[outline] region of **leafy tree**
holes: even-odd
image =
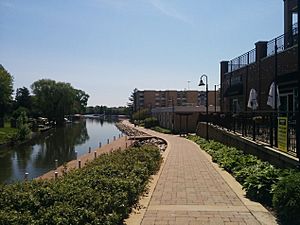
[[[0,127],[3,127],[4,125],[4,117],[7,112],[8,112],[10,105],[12,101],[13,85],[13,78],[7,70],[0,64]]]
[[[20,110],[20,114],[17,119],[17,126],[18,130],[17,135],[18,140],[23,141],[30,138],[31,132],[31,131],[28,125],[28,118],[25,111]]]
[[[136,106],[136,94],[138,90],[136,87],[131,94],[129,98],[129,102],[127,104],[128,107],[131,108],[132,108],[132,112],[136,112],[137,111]]]
[[[74,111],[76,113],[84,113],[86,110],[87,104],[89,97],[90,96],[86,93],[84,91],[75,89],[75,94]]]
[[[31,98],[29,90],[25,87],[21,88],[18,88],[16,91],[16,95],[15,99],[16,103],[16,108],[23,107],[29,110],[30,111],[32,107],[32,98]]]
[[[146,120],[144,119],[151,117],[151,115],[148,109],[141,109],[137,111],[132,115],[132,119],[134,120],[138,120],[138,121],[142,120]]]
[[[93,106],[88,106],[86,109],[86,114],[94,114],[95,113],[94,108]]]
[[[89,96],[83,91],[74,89],[71,84],[62,82],[57,82],[53,80],[47,79],[43,79],[35,82],[31,85],[32,90],[35,96],[35,103],[41,113],[49,119],[55,121],[60,125],[64,122],[64,116],[72,113],[78,110],[82,110],[82,108],[86,106],[87,102]]]

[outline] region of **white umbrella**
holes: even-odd
[[[275,109],[275,83],[273,82],[270,86],[269,94],[267,104],[268,105],[272,107],[272,109]],[[281,105],[280,100],[278,85],[277,86],[277,93],[276,91],[277,97],[277,108]]]
[[[253,109],[251,110],[256,110],[258,106],[257,99],[257,94],[256,90],[252,88],[250,91],[248,103],[247,107]]]

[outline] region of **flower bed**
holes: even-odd
[[[158,171],[162,159],[158,148],[150,145],[137,148],[131,148],[124,151],[117,151],[113,153],[103,155],[91,162],[84,168],[70,171],[64,176],[55,180],[47,180],[31,181],[9,185],[0,186],[0,225],[35,224],[40,225],[45,224],[49,225],[70,224],[74,225],[81,224],[101,224],[105,225],[114,224],[122,224],[122,222],[129,214],[138,201],[140,196],[144,193],[150,176]]]
[[[200,145],[200,147],[212,156],[212,160],[217,163],[223,168],[234,176],[237,181],[242,185],[246,193],[246,196],[253,200],[258,201],[274,208],[277,212],[278,216],[284,224],[293,225],[300,224],[300,172],[292,169],[283,169],[277,168],[269,163],[262,161],[255,156],[246,154],[239,150],[214,141],[207,141],[204,139],[197,136],[190,136],[187,138]]]

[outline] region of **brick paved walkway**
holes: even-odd
[[[208,225],[245,225],[276,224],[275,219],[268,211],[259,204],[249,201],[242,196],[243,192],[238,184],[232,177],[212,163],[208,155],[204,152],[200,150],[196,144],[180,137],[160,134],[147,131],[149,134],[153,134],[167,140],[169,145],[168,154],[149,202],[141,221],[129,224],[133,224],[152,225],[156,224],[167,225],[199,225],[203,224]]]

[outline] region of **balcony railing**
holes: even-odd
[[[289,32],[279,36],[271,40],[267,43],[267,53],[266,57],[268,57],[274,55],[276,46],[277,46],[277,53],[279,53],[297,44],[298,40],[298,25],[296,22],[293,26],[293,29]],[[229,61],[228,66],[228,72],[232,72],[255,62],[256,62],[256,49],[253,49],[248,52],[244,54]]]
[[[237,70],[255,62],[256,62],[256,49],[253,49],[248,52],[242,55],[231,60],[228,65],[228,72],[231,72]]]

